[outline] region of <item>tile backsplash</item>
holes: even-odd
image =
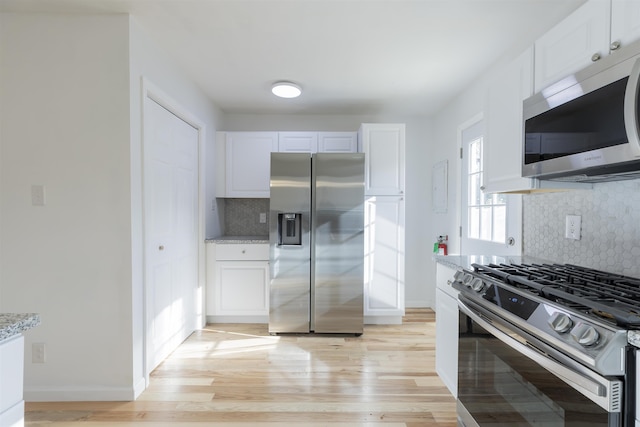
[[[614,182],[594,184],[593,189],[553,193],[536,194],[523,196],[523,230],[524,254],[543,258],[554,262],[575,264],[587,267],[640,278],[640,180]],[[582,223],[581,240],[572,240],[564,238],[565,228],[565,219],[567,215],[580,215]]]
[[[268,232],[269,199],[262,198],[248,199],[243,198],[241,199],[224,199],[224,234],[230,236],[267,236]],[[260,213],[265,213],[267,217],[267,223],[260,223]]]

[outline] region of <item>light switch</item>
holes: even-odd
[[[259,216],[259,222],[262,223],[266,223],[266,213],[260,213]]]
[[[31,188],[31,195],[32,205],[35,206],[44,206],[45,204],[45,192],[44,185],[32,185]]]

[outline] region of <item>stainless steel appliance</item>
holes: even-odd
[[[623,48],[593,64],[585,69],[554,84],[523,102],[524,127],[522,176],[565,181],[597,182],[636,178],[640,176],[639,101],[640,62],[640,42]]]
[[[270,270],[271,274],[269,328],[269,333],[346,333],[359,335],[363,333],[364,249],[364,154],[317,153],[312,155],[301,153],[271,153],[270,213]]]
[[[461,318],[458,357],[458,419],[461,426],[631,426],[638,425],[636,419],[636,355],[635,338],[640,326],[640,280],[577,266],[550,264],[474,265],[472,270],[458,271],[451,286],[459,290],[458,301]]]

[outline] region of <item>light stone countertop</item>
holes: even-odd
[[[31,313],[0,313],[0,342],[13,336],[40,325],[40,318],[39,314]]]
[[[221,236],[214,238],[205,240],[205,243],[228,244],[269,244],[269,235],[264,236]]]

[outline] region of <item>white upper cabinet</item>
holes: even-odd
[[[223,173],[217,174],[217,197],[260,198],[268,198],[270,194],[270,153],[278,150],[278,132],[219,132],[218,137],[218,150],[217,155],[219,159],[224,158]]]
[[[318,151],[318,132],[278,132],[278,152],[285,152],[313,153]]]
[[[612,54],[621,47],[640,39],[640,0],[590,0],[538,39],[535,44],[535,91],[539,92],[546,87],[579,70],[607,55]]]
[[[533,49],[529,48],[514,61],[498,74],[489,88],[486,105],[486,138],[484,146],[484,192],[501,192],[527,189],[532,186],[532,179],[521,177],[522,162],[523,108],[523,100],[532,95],[533,91]]]
[[[362,124],[359,135],[361,147],[361,151],[365,153],[365,195],[403,195],[405,188],[405,124]]]
[[[535,91],[538,92],[547,86],[583,68],[592,62],[609,53],[610,29],[611,16],[610,11],[610,0],[590,0],[538,39],[535,44]]]
[[[624,46],[636,40],[640,39],[640,1],[636,0],[612,0],[611,13],[611,40],[612,44],[618,43],[620,46]],[[612,48],[616,46],[613,44]]]
[[[339,153],[353,153],[358,151],[358,145],[357,132],[318,132],[318,151],[321,152],[332,153],[330,152]]]
[[[523,148],[523,100],[532,95],[533,91],[533,51],[530,47],[494,77],[488,91],[485,108],[486,114],[486,131],[483,155],[484,169],[484,178],[482,190],[486,193],[526,193],[538,190],[545,190],[581,188],[588,188],[591,184],[567,182],[542,181],[535,178],[522,178]]]
[[[357,152],[357,132],[279,132],[278,152],[304,152],[313,153],[317,152],[332,153],[346,153]]]

